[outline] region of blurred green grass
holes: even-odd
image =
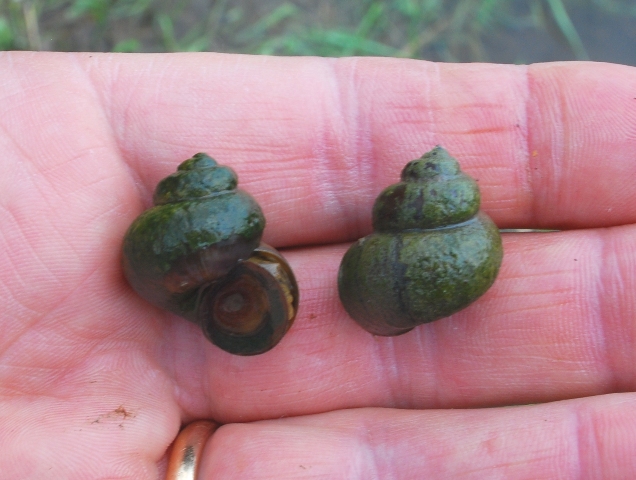
[[[635,26],[636,8],[635,0],[378,0],[340,1],[214,0],[0,0],[0,50],[38,50],[139,52],[210,51],[259,54],[339,56],[360,55],[407,57],[446,61],[502,61],[496,54],[509,50],[503,61],[522,63],[536,60],[536,55],[559,56],[563,59],[589,59],[590,54],[572,17],[572,11],[585,20],[578,23],[597,28],[598,24]]]

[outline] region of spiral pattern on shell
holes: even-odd
[[[353,244],[342,259],[338,280],[340,298],[348,314],[369,332],[379,335],[397,335],[408,331],[420,324],[446,317],[464,308],[488,290],[496,278],[503,255],[499,231],[492,221],[479,210],[480,196],[477,183],[462,172],[456,160],[440,147],[436,147],[419,159],[409,162],[402,171],[401,182],[387,187],[377,198],[373,208],[373,233]]]

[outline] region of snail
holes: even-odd
[[[274,347],[292,325],[298,306],[298,287],[290,266],[277,251],[260,241],[266,223],[261,208],[249,194],[237,188],[238,177],[232,169],[220,165],[205,153],[199,153],[180,164],[175,173],[165,178],[157,185],[153,199],[154,206],[140,215],[129,228],[124,238],[122,263],[126,278],[135,291],[150,303],[177,314],[199,325],[210,341],[228,352],[239,355],[253,355],[262,353]]]
[[[461,171],[458,162],[442,147],[438,146],[420,158],[409,162],[403,169],[400,182],[385,189],[376,200],[372,211],[374,232],[354,243],[345,254],[341,262],[338,278],[339,295],[346,312],[365,329],[375,335],[391,336],[405,333],[417,326],[448,316],[466,307],[487,291],[495,280],[503,257],[503,251],[499,230],[489,217],[480,210],[480,195],[476,181]]]

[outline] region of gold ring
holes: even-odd
[[[201,453],[206,443],[209,438],[219,426],[213,422],[205,420],[199,420],[191,423],[181,430],[174,441],[168,463],[166,480],[196,480],[196,478],[199,466]]]

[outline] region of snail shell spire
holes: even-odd
[[[161,205],[204,198],[235,190],[238,183],[238,177],[232,169],[225,166],[221,166],[213,159],[205,153],[199,153],[180,164],[176,172],[165,178],[157,185],[153,199],[154,205]]]
[[[477,184],[472,178],[461,171],[458,162],[444,149],[438,146],[418,159],[409,162],[404,168],[401,174],[401,182],[390,186],[384,190],[376,200],[373,210],[373,229],[378,232],[399,232],[411,229],[432,229],[465,222],[477,214],[480,206],[480,196]]]

